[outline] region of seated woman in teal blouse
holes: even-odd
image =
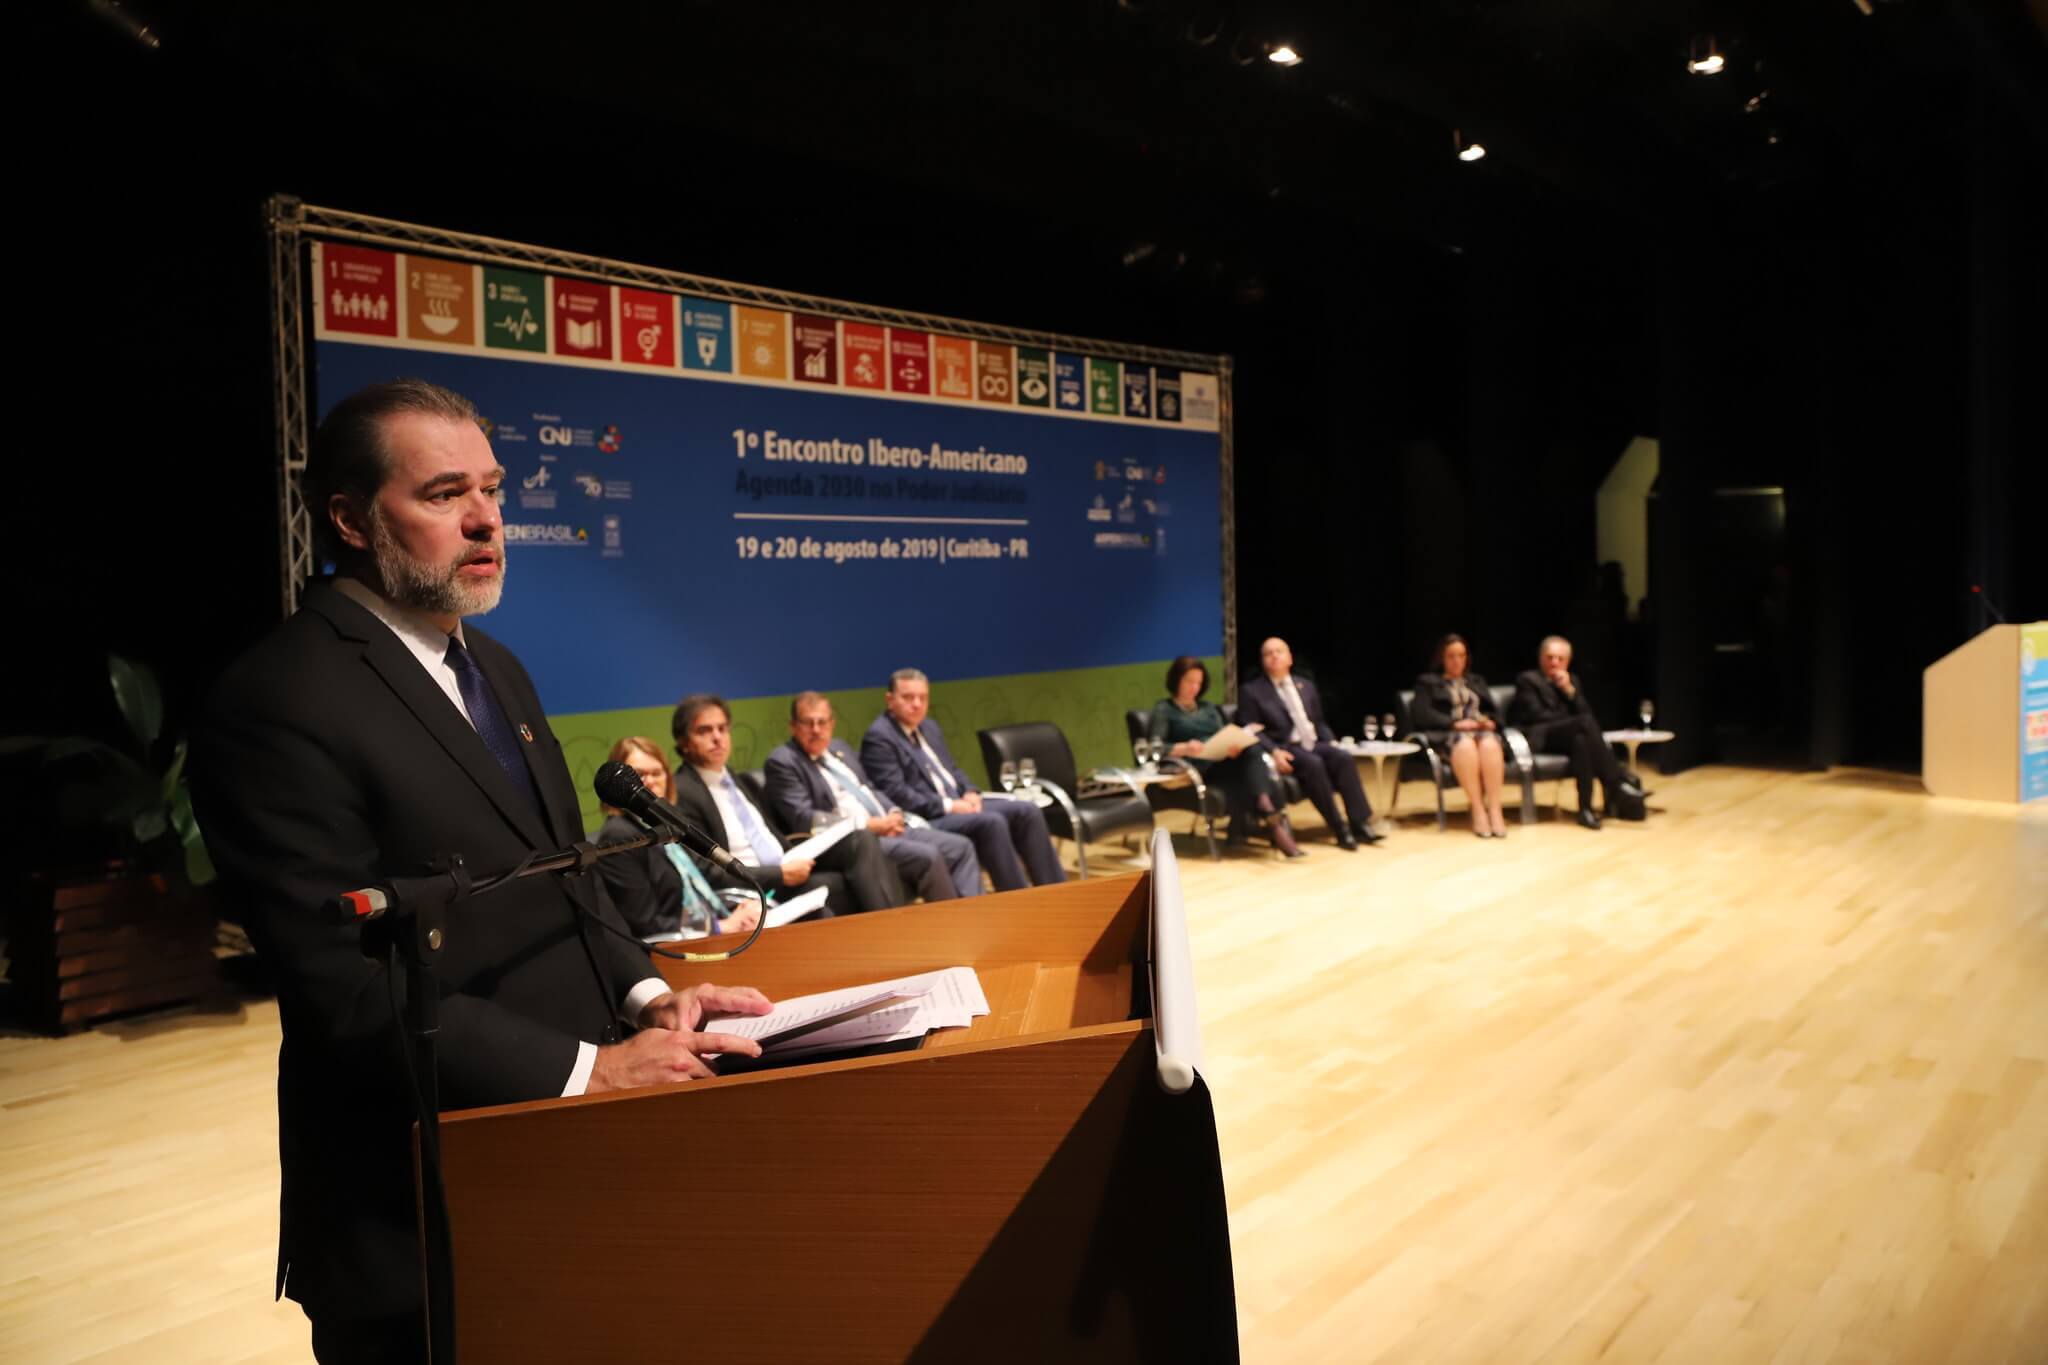
[[[1206,742],[1227,724],[1219,705],[1200,700],[1209,683],[1205,665],[1192,655],[1175,658],[1166,675],[1167,697],[1155,703],[1148,729],[1149,739],[1170,743],[1169,755],[1189,762],[1202,773],[1205,783],[1223,792],[1232,817],[1233,835],[1248,818],[1263,824],[1277,849],[1289,860],[1308,856],[1297,844],[1282,805],[1277,780],[1257,747],[1232,751],[1227,758],[1209,761],[1195,757]]]

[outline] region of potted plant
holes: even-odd
[[[193,814],[183,773],[187,748],[185,737],[165,738],[163,692],[148,668],[110,653],[106,675],[130,744],[121,747],[85,736],[22,736],[0,740],[0,757],[36,774],[39,789],[48,791],[55,833],[51,857],[9,901],[8,954],[16,1004],[34,1025],[60,1032],[107,1015],[188,1000],[206,993],[218,977],[213,909],[202,889],[214,875]]]

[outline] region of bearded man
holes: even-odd
[[[337,564],[336,577],[310,586],[299,610],[225,673],[193,738],[194,798],[226,895],[276,982],[284,1037],[279,1060],[281,1223],[277,1286],[305,1308],[320,1361],[406,1361],[425,1357],[422,1282],[402,1033],[392,1003],[404,987],[361,953],[357,928],[327,923],[318,910],[329,897],[461,854],[474,874],[493,873],[583,837],[577,793],[529,677],[510,652],[464,621],[496,606],[506,580],[500,467],[467,399],[426,382],[379,384],[336,404],[315,435],[304,478],[320,549]],[[450,910],[438,973],[440,1103],[449,1110],[651,1085],[709,1075],[702,1053],[759,1054],[745,1039],[698,1031],[706,1013],[766,1013],[768,1001],[747,987],[670,991],[592,878],[531,877]]]

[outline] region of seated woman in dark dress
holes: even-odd
[[[665,844],[619,854],[598,861],[595,866],[614,903],[633,932],[647,942],[751,931],[760,916],[758,900],[731,909],[678,844]],[[663,800],[671,800],[670,775],[659,748],[651,740],[637,736],[618,740],[608,758],[629,764],[641,778],[648,791]],[[607,819],[595,841],[600,844],[622,842],[645,833],[637,823],[614,808],[606,807]]]
[[[1277,781],[1258,747],[1236,750],[1226,758],[1209,762],[1196,757],[1207,740],[1226,725],[1220,706],[1200,700],[1208,681],[1205,665],[1191,655],[1175,659],[1166,674],[1167,697],[1155,703],[1148,729],[1149,739],[1170,743],[1169,756],[1186,760],[1202,774],[1205,783],[1223,792],[1235,826],[1241,817],[1255,818],[1265,826],[1276,848],[1289,860],[1308,856],[1297,845],[1281,802]]]
[[[1500,735],[1503,722],[1484,677],[1467,671],[1469,650],[1461,635],[1448,634],[1437,644],[1434,671],[1417,677],[1410,721],[1439,753],[1447,757],[1470,806],[1474,832],[1481,838],[1507,836],[1500,800],[1504,777],[1504,756]]]

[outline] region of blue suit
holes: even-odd
[[[981,867],[972,843],[962,835],[941,829],[910,827],[898,835],[881,838],[881,846],[906,883],[929,901],[976,895],[981,891]],[[793,739],[772,751],[765,763],[765,782],[769,803],[785,827],[798,830],[809,829],[815,812],[838,817],[838,790],[820,765]],[[835,736],[828,744],[828,751],[885,810],[893,803],[873,789],[850,745]]]
[[[860,759],[873,785],[901,809],[920,815],[936,828],[968,837],[998,892],[1063,882],[1066,876],[1054,851],[1042,811],[1029,801],[990,799],[979,812],[946,813],[947,789],[961,795],[978,791],[952,756],[939,726],[927,716],[917,729],[945,778],[934,777],[924,755],[886,711],[867,728],[861,746]]]

